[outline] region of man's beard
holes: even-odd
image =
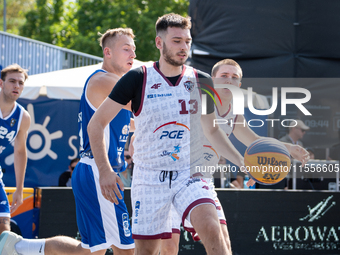
[[[166,45],[163,41],[163,53],[162,51],[164,59],[168,64],[175,66],[181,66],[185,63],[186,59],[182,61],[177,61],[173,59],[171,54],[166,47]]]

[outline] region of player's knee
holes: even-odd
[[[178,253],[178,244],[174,242],[165,242],[167,243],[162,243],[161,248],[160,255],[177,255]]]

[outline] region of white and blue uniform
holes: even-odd
[[[99,72],[107,72],[101,69],[94,72],[86,81],[80,103],[80,108],[78,116],[80,143],[81,148],[80,153],[80,161],[77,165],[72,175],[72,186],[76,204],[77,222],[80,234],[82,238],[82,247],[87,248],[94,252],[99,250],[106,249],[113,245],[121,249],[130,249],[134,248],[134,242],[132,238],[128,212],[124,200],[124,194],[121,192],[123,199],[116,205],[105,199],[101,192],[99,181],[99,172],[94,160],[89,142],[87,130],[87,126],[96,109],[90,102],[87,96],[87,88],[90,78],[95,74]],[[126,166],[124,159],[124,147],[129,134],[131,113],[123,108],[112,121],[105,128],[104,133],[106,149],[111,166],[115,172],[119,173],[125,170]]]
[[[15,102],[15,105],[11,113],[7,117],[3,118],[1,110],[0,113],[0,156],[3,151],[10,145],[12,146],[12,144],[20,128],[21,123],[24,110],[24,108],[20,105]],[[2,179],[3,174],[0,166],[0,187],[1,185],[0,192],[0,217],[10,217],[10,209],[8,199],[6,193],[4,189],[4,185]]]

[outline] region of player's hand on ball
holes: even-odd
[[[306,150],[302,147],[298,145],[294,145],[292,144],[287,148],[292,157],[298,160],[302,163],[302,167],[306,164],[309,159],[309,154],[307,150]]]
[[[122,196],[119,189],[124,190],[124,186],[121,180],[117,174],[113,171],[111,170],[100,174],[99,180],[102,194],[103,194],[104,198],[108,200],[113,203],[118,204],[119,202],[117,198],[122,199]]]

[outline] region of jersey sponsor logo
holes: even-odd
[[[151,85],[151,89],[158,89],[161,85],[161,83],[157,83],[152,86]]]
[[[148,93],[147,98],[153,98],[168,97],[172,97],[172,93],[165,93],[161,94],[149,94]]]
[[[128,135],[120,135],[119,140],[119,142],[126,142],[128,137]]]
[[[171,122],[169,122],[162,125],[155,129],[153,132],[154,133],[161,128],[166,126],[169,125],[177,125],[185,127],[186,129],[190,131],[190,129],[185,125],[181,123],[179,123],[175,121]]]
[[[126,142],[128,138],[129,134],[130,125],[124,125],[122,129],[122,133],[119,137],[119,142]]]
[[[161,134],[160,139],[164,138],[169,137],[169,139],[182,139],[183,137],[184,130],[175,130],[170,132],[168,131],[162,131],[162,136]]]
[[[170,139],[181,139],[183,138],[183,134],[185,130],[176,130],[168,131],[164,130],[166,131],[162,131],[162,133],[159,139],[166,138],[168,137]],[[166,126],[169,125],[176,125],[185,127],[186,129],[190,131],[190,129],[185,125],[181,123],[179,123],[175,121],[171,122],[169,122],[162,125],[155,129],[153,132],[154,133],[161,128]]]
[[[124,127],[122,129],[122,133],[123,135],[127,135],[129,132],[129,125],[124,125]]]
[[[166,156],[170,156],[174,161],[177,161],[179,158],[180,157],[176,154],[180,152],[180,148],[182,148],[178,145],[176,146],[174,146],[174,151],[170,152],[171,151],[164,150],[160,156],[162,157]]]
[[[13,118],[12,117],[10,124],[11,128],[12,127],[16,124],[17,120]]]

